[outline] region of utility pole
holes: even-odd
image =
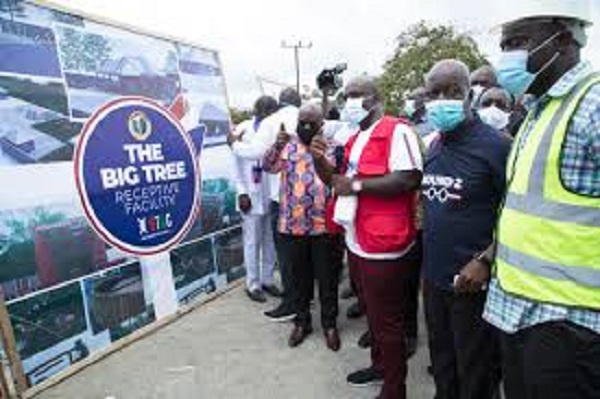
[[[310,49],[312,46],[312,42],[304,43],[301,41],[290,43],[283,41],[282,44],[282,48],[287,49],[293,49],[294,51],[295,62],[296,76],[296,89],[299,94],[300,92],[300,72],[299,51],[302,49]]]

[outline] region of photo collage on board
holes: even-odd
[[[202,189],[198,217],[182,243],[169,254],[177,300],[182,305],[219,290],[244,275],[240,217],[236,209],[236,190],[230,176],[232,157],[226,142],[229,118],[224,77],[218,55],[214,51],[130,31],[22,0],[2,0],[0,4],[0,143],[0,179],[13,179],[18,175],[18,190],[6,199],[0,199],[0,284],[6,298],[19,350],[29,383],[35,385],[156,319],[153,294],[144,278],[143,264],[137,259],[105,244],[87,222],[73,186],[72,159],[81,130],[91,114],[108,102],[123,96],[138,96],[152,99],[174,112],[194,143],[200,167]]]

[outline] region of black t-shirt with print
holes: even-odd
[[[424,277],[442,289],[452,289],[453,279],[475,254],[484,250],[492,241],[498,210],[504,195],[505,187],[505,167],[511,144],[511,140],[477,118],[471,121],[463,123],[454,131],[443,134],[432,143],[425,161],[422,198],[424,209],[423,235],[424,249],[423,259]]]

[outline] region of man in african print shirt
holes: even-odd
[[[338,271],[332,258],[331,238],[328,234],[326,223],[326,205],[330,194],[328,188],[319,178],[316,172],[309,146],[314,136],[323,132],[323,115],[319,105],[309,104],[300,109],[296,134],[289,134],[282,129],[275,144],[266,154],[263,166],[268,173],[281,173],[279,232],[282,236],[283,251],[292,268],[294,283],[298,291],[297,312],[294,328],[288,342],[290,347],[295,347],[301,344],[312,331],[310,304],[314,287],[314,278],[318,280],[319,296],[321,307],[321,321],[327,347],[333,351],[338,351],[341,345],[336,323],[338,312]]]

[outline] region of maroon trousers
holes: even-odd
[[[376,260],[366,259],[355,255],[349,252],[349,264],[351,277],[355,283],[359,301],[366,311],[369,327],[372,334],[371,359],[373,369],[384,373],[384,382],[380,399],[406,399],[406,386],[407,366],[405,329],[404,324],[408,287],[411,283],[416,265],[403,259],[389,260]]]

